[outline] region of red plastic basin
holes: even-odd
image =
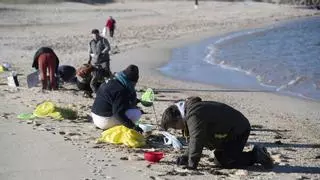
[[[158,162],[164,157],[164,153],[162,152],[145,152],[144,155],[145,160],[149,161],[150,162]]]

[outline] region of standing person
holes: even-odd
[[[110,45],[107,39],[103,37],[100,36],[99,31],[98,29],[93,29],[92,32],[93,39],[90,41],[89,46],[89,60],[88,64],[92,64],[92,65],[94,69],[92,72],[92,79],[90,83],[90,86],[95,94],[99,86],[99,81],[105,77],[110,77],[111,74],[110,69],[110,56],[109,58]]]
[[[242,152],[249,136],[251,127],[249,121],[242,113],[227,105],[222,103],[211,101],[202,101],[202,99],[198,97],[191,97],[186,100],[177,103],[168,107],[164,112],[161,122],[161,126],[165,131],[169,128],[179,129],[183,130],[185,136],[189,137],[189,144],[188,148],[182,156],[177,158],[177,165],[183,165],[190,169],[196,169],[202,155],[202,151],[204,147],[214,151],[215,161],[223,167],[226,168],[241,168],[253,165],[255,163],[260,163],[265,168],[270,170],[273,166],[273,161],[265,147],[255,146],[252,151],[246,152]]]
[[[34,56],[32,67],[40,71],[40,77],[42,85],[42,89],[47,89],[52,90],[50,89],[56,90],[58,89],[57,85],[57,81],[55,75],[57,73],[59,64],[59,60],[57,56],[53,50],[51,48],[47,47],[41,47],[41,48],[37,50]],[[49,77],[50,83],[48,83],[47,70],[49,71]]]
[[[96,97],[93,104],[91,113],[93,121],[96,126],[101,129],[108,129],[118,125],[123,125],[127,127],[135,130],[141,133],[144,131],[140,127],[134,124],[140,119],[142,114],[140,109],[135,106],[138,102],[135,87],[137,82],[139,78],[139,70],[137,66],[133,65],[129,65],[126,69],[121,72],[117,73],[114,78],[109,80],[102,84],[97,92]]]
[[[113,18],[114,17],[110,16],[106,23],[106,27],[108,28],[110,37],[112,38],[113,37],[115,28],[116,22]]]

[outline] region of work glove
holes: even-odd
[[[143,132],[143,131],[139,126],[135,126],[133,129],[138,132],[142,134]]]
[[[188,156],[181,156],[177,158],[176,163],[178,166],[184,165],[184,166],[188,165]]]

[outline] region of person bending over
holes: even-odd
[[[224,168],[241,168],[251,166],[256,163],[260,164],[265,168],[270,170],[273,166],[273,161],[265,147],[258,146],[254,146],[253,150],[246,152],[243,151],[244,147],[247,142],[250,132],[251,127],[249,121],[242,113],[227,105],[219,102],[209,101],[204,101],[199,97],[190,97],[186,99],[170,106],[164,111],[161,122],[161,127],[165,130],[170,128],[183,130],[184,135],[189,138],[189,143],[188,148],[182,156],[177,158],[177,165],[182,165],[189,169],[196,169],[201,158],[203,148],[205,147],[211,150],[214,150],[215,160],[216,163]]]
[[[40,71],[40,78],[42,86],[42,89],[46,89],[51,90],[51,89],[56,90],[58,89],[56,77],[56,72],[57,74],[59,64],[59,60],[53,49],[52,49],[48,47],[40,47],[36,52],[34,56],[33,61],[32,67]],[[49,79],[50,83],[48,82],[47,71],[49,72]]]

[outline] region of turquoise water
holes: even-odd
[[[280,24],[265,28],[248,30],[226,34],[222,36],[210,38],[196,44],[192,44],[181,48],[174,49],[171,59],[168,64],[161,68],[161,72],[172,77],[190,81],[194,81],[221,86],[226,88],[256,90],[269,90],[274,92],[296,96],[318,100],[320,100],[320,17],[313,17]]]

